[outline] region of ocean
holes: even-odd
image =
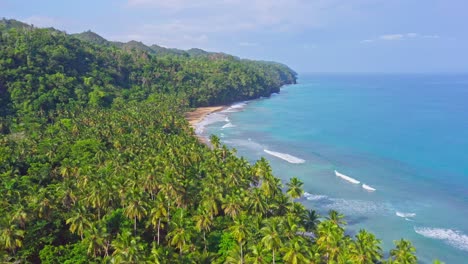
[[[235,104],[221,112],[209,115],[195,130],[201,135],[207,137],[212,134],[219,136],[224,144],[237,150],[238,156],[243,156],[253,163],[263,156],[269,160],[275,175],[286,182],[292,177],[297,177],[303,181],[306,194],[300,201],[324,215],[332,208],[346,215],[348,234],[353,235],[360,229],[365,228],[382,240],[382,246],[386,252],[393,247],[393,241],[402,238],[410,239],[417,249],[417,255],[421,263],[430,263],[435,257],[447,263],[466,263],[468,253],[468,75],[456,74],[300,74],[298,84],[283,87],[280,94],[275,94],[270,97]]]

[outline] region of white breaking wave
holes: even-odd
[[[232,105],[226,109],[221,112],[238,112],[242,110],[247,104],[246,102],[238,102],[240,103],[236,103]]]
[[[368,185],[364,184],[363,183],[362,188],[368,191],[372,192],[376,191],[376,189]]]
[[[420,227],[414,227],[415,232],[425,237],[435,239],[442,240],[446,243],[461,250],[468,251],[468,235],[464,234],[460,231],[449,229],[436,228]]]
[[[317,195],[311,194],[307,192],[304,192],[304,196],[307,200],[314,201],[320,200],[328,198],[328,196],[324,195]]]
[[[407,213],[396,211],[396,215],[403,218],[415,217],[417,215],[414,213]]]
[[[200,122],[195,125],[195,131],[197,135],[201,135],[203,132],[206,126],[216,123],[225,121],[226,117],[226,115],[219,113],[221,112],[215,112],[217,113],[212,113],[208,115]]]
[[[299,158],[288,154],[272,151],[265,149],[264,148],[264,152],[266,152],[266,153],[284,160],[290,163],[297,164],[303,163],[306,161],[304,160]]]
[[[354,184],[358,184],[361,182],[355,179],[340,173],[339,172],[335,170],[335,174],[336,176],[341,178],[345,180]]]
[[[328,203],[323,206],[327,209],[331,209],[336,210],[343,214],[351,216],[374,215],[388,215],[388,213],[394,210],[391,204],[372,201],[358,200],[350,200],[338,198],[327,198]]]
[[[222,129],[227,128],[231,128],[236,126],[234,125],[233,124],[229,122],[229,123],[226,124],[222,126]]]

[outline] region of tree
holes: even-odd
[[[284,256],[283,259],[286,263],[294,264],[307,263],[306,250],[304,246],[305,242],[301,237],[296,237],[291,240],[288,241],[285,246],[281,248],[281,252],[282,252]]]
[[[319,216],[316,212],[315,210],[310,209],[306,211],[305,212],[302,216],[302,223],[304,227],[307,232],[314,232],[317,226],[320,222],[319,220]]]
[[[206,253],[207,249],[206,232],[210,231],[211,227],[213,224],[212,220],[209,214],[205,209],[201,208],[199,208],[197,215],[194,216],[195,223],[195,227],[199,232],[203,232],[204,250]]]
[[[271,250],[272,252],[273,263],[275,263],[275,254],[279,249],[282,245],[282,241],[280,235],[280,225],[281,221],[280,219],[275,217],[276,218],[271,218],[266,221],[265,222],[265,226],[259,231],[262,235],[262,239],[261,240],[266,249]]]
[[[352,260],[356,263],[368,264],[379,262],[382,257],[382,251],[380,245],[380,240],[376,239],[374,235],[364,230],[360,230],[356,237],[355,242],[351,244]]]
[[[5,225],[1,230],[1,237],[0,235],[1,246],[10,251],[14,253],[15,253],[16,249],[22,246],[23,245],[24,231],[25,230],[18,229],[16,225],[12,224],[10,225]]]
[[[72,213],[71,217],[66,220],[66,224],[70,224],[70,228],[69,228],[72,233],[77,233],[83,240],[83,235],[85,230],[91,226],[90,219],[89,221],[90,215],[84,206],[78,206]]]
[[[124,210],[124,214],[129,218],[134,220],[134,230],[136,236],[137,228],[137,220],[141,220],[147,213],[147,208],[146,210],[147,205],[144,199],[138,195],[134,192],[128,198],[127,204]]]
[[[243,246],[249,234],[248,221],[247,215],[246,215],[242,213],[234,219],[234,223],[229,228],[230,231],[233,236],[238,243],[240,251],[240,262],[244,264],[244,259]]]
[[[402,264],[410,264],[417,263],[417,256],[416,258],[415,253],[416,249],[413,246],[408,240],[402,239],[398,241],[394,241],[396,248],[391,250],[390,252],[391,260],[393,263]]]
[[[136,236],[132,236],[131,230],[124,230],[116,236],[118,237],[112,241],[112,247],[114,251],[112,255],[114,263],[140,263],[143,258],[144,246],[145,245],[140,242],[140,238]]]
[[[163,226],[162,221],[167,215],[168,213],[164,203],[164,199],[161,195],[157,195],[156,199],[152,202],[151,210],[150,210],[148,223],[152,226],[157,229],[157,243],[159,246],[160,242],[160,229],[165,226]]]
[[[296,199],[301,197],[302,196],[304,192],[302,188],[303,184],[303,182],[298,179],[299,178],[294,177],[290,179],[290,180],[287,184],[288,190],[287,188],[287,193],[292,199]]]

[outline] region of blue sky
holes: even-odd
[[[138,40],[145,43],[185,49],[196,47],[212,51],[221,51],[245,58],[271,60],[285,63],[300,72],[468,72],[468,1],[464,0],[203,0],[196,1],[182,0],[82,0],[76,1],[54,0],[0,0],[0,17],[13,18],[40,26],[51,26],[73,33],[92,30],[108,39],[121,41]]]

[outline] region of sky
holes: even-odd
[[[167,47],[184,49],[195,48],[224,52],[244,58],[276,61],[284,63],[299,72],[371,72],[400,73],[468,72],[468,0],[198,0],[77,0],[73,1],[59,0],[0,0],[0,17],[13,18],[41,27],[53,27],[72,33],[90,30],[110,40],[121,41],[137,40],[149,45],[156,44]]]

